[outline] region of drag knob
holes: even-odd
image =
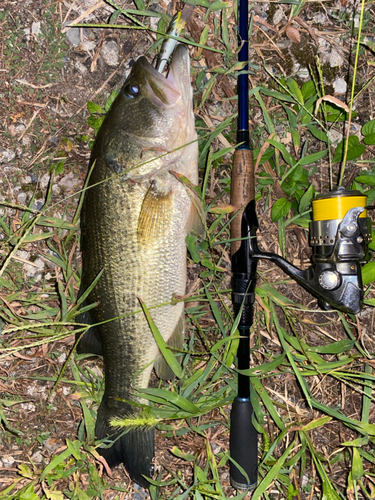
[[[338,273],[334,271],[324,271],[320,274],[319,279],[319,283],[322,288],[326,290],[333,290],[337,288],[339,286],[340,282],[340,277]]]

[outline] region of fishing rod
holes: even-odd
[[[254,161],[249,138],[248,83],[248,67],[246,63],[238,78],[238,109],[237,148],[234,154],[232,171],[231,202],[236,214],[231,224],[231,240],[242,239],[231,243],[232,267],[232,299],[235,316],[240,315],[238,327],[241,336],[237,352],[238,370],[247,370],[250,366],[250,329],[253,323],[253,307],[255,295],[257,260],[262,259],[271,261],[318,299],[319,306],[324,310],[336,309],[351,314],[359,313],[363,304],[363,285],[361,267],[368,259],[367,250],[372,238],[372,222],[367,213],[367,198],[365,194],[339,186],[334,190],[317,196],[312,202],[312,220],[310,224],[310,244],[313,250],[311,267],[301,270],[277,254],[260,251],[257,244],[256,233],[258,226],[255,203]],[[252,408],[249,377],[239,372],[237,396],[232,404],[230,430],[230,476],[232,486],[239,490],[251,490],[257,486],[257,433],[252,423]],[[238,15],[240,49],[239,62],[248,62],[248,0],[239,0]]]
[[[235,207],[236,214],[231,223],[231,240],[242,239],[242,241],[232,241],[231,245],[232,265],[232,298],[234,313],[236,317],[240,314],[238,326],[240,337],[237,353],[238,370],[248,370],[250,366],[250,329],[253,323],[253,306],[255,298],[257,259],[250,257],[250,252],[255,253],[258,249],[256,245],[256,232],[258,225],[255,207],[255,185],[253,153],[251,147],[249,133],[248,62],[248,0],[239,0],[238,11],[239,39],[239,62],[245,63],[237,79],[238,100],[237,147],[233,157],[231,189],[231,205]],[[230,478],[232,486],[238,490],[252,490],[257,486],[258,463],[258,435],[252,423],[253,408],[251,403],[250,380],[246,374],[238,373],[238,391],[232,405],[230,421]]]

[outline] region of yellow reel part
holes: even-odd
[[[365,207],[367,203],[367,196],[338,196],[336,197],[330,197],[317,199],[312,201],[313,213],[313,221],[323,221],[328,220],[343,219],[347,212],[349,210],[356,207]],[[363,218],[367,217],[367,210],[364,210],[359,217]]]

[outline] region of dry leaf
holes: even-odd
[[[293,42],[296,43],[300,43],[301,38],[299,30],[297,28],[290,26],[289,25],[286,29],[286,34],[289,39]]]
[[[339,107],[343,109],[348,112],[350,112],[350,110],[347,104],[346,104],[337,98],[333,96],[329,95],[325,95],[327,96],[324,96],[319,99],[318,100],[316,104],[315,113],[316,115],[322,100],[327,101],[335,104]]]

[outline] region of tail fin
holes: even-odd
[[[106,439],[113,442],[112,446],[108,448],[98,448],[98,452],[104,457],[110,466],[112,466],[123,463],[133,481],[145,488],[151,486],[143,476],[151,477],[153,473],[153,469],[152,460],[154,456],[154,429],[136,428],[126,433],[117,430],[110,426],[109,420],[116,415],[108,415],[104,406],[104,400],[99,408],[96,426],[96,436],[98,440]]]

